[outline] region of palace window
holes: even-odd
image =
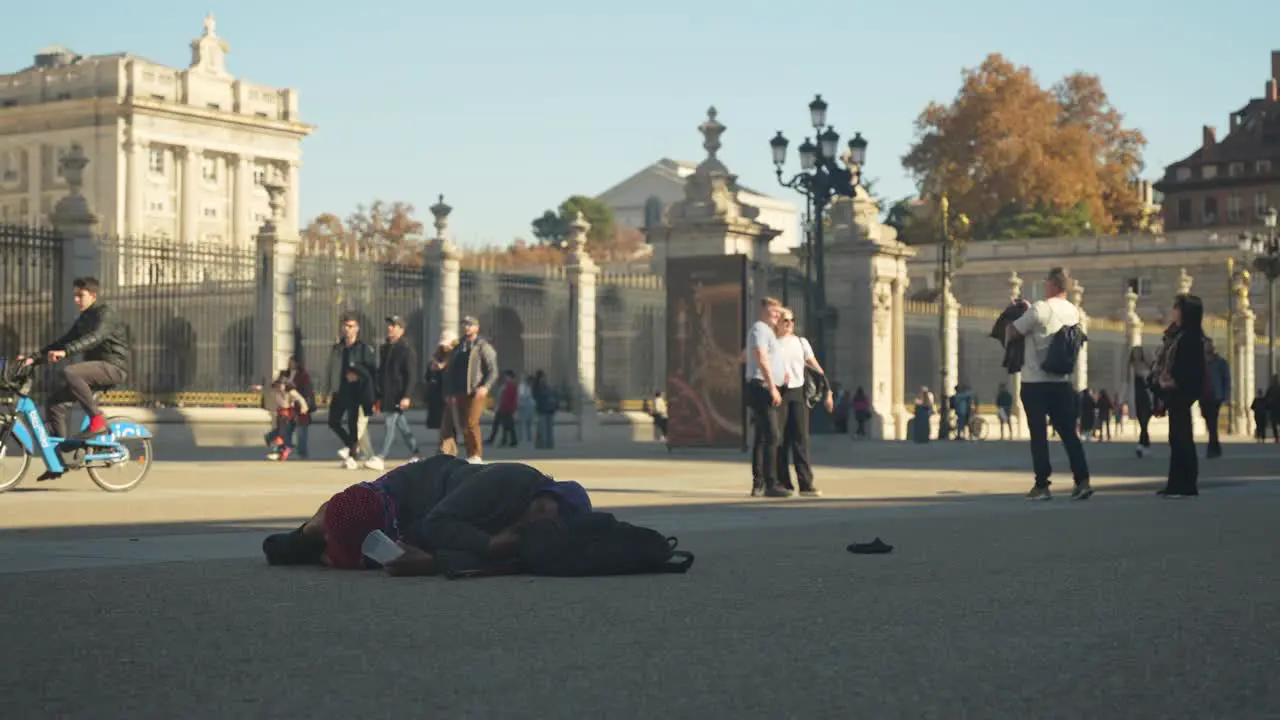
[[[1134,291],[1139,297],[1149,297],[1152,293],[1152,284],[1150,278],[1135,277],[1129,278],[1126,282],[1126,289]]]
[[[151,148],[149,151],[148,163],[149,171],[156,174],[164,174],[165,170],[165,151],[161,148]]]
[[[8,150],[0,154],[0,181],[8,183],[16,182],[19,178],[21,156],[17,150]]]
[[[64,171],[63,168],[63,160],[69,155],[69,148],[56,148],[54,152],[54,173],[57,178],[63,178]]]
[[[1177,209],[1177,215],[1179,224],[1186,225],[1191,223],[1193,214],[1192,207],[1192,203],[1190,199],[1179,199]]]
[[[1268,201],[1268,195],[1264,192],[1258,192],[1255,196],[1254,201],[1255,215],[1262,218],[1267,212],[1269,208]]]
[[[1271,161],[1263,159],[1265,160],[1257,160],[1255,166],[1255,170],[1257,174],[1270,174],[1272,168]]]
[[[1205,225],[1217,223],[1219,212],[1218,201],[1216,197],[1208,197],[1204,199],[1202,219]]]
[[[1232,162],[1228,168],[1228,175],[1231,177],[1241,177],[1244,173],[1244,162]]]
[[[1201,175],[1202,179],[1212,179],[1218,176],[1218,167],[1215,165],[1206,165],[1201,168]]]
[[[253,173],[254,184],[260,187],[264,186],[266,182],[266,168],[261,166],[255,166]]]
[[[1242,217],[1242,208],[1241,197],[1232,195],[1228,197],[1226,211],[1228,222],[1239,222]]]
[[[1176,170],[1176,180],[1183,181],[1191,179],[1191,169],[1188,167],[1178,167]]]
[[[203,210],[203,217],[208,218],[216,219],[218,216],[218,212],[217,208],[213,207],[205,207]]]
[[[217,158],[213,157],[204,157],[202,160],[202,177],[207,182],[216,182],[218,178],[218,169]]]
[[[152,200],[148,202],[148,211],[152,213],[163,214],[166,208],[166,204],[164,200]]]

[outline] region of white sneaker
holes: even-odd
[[[280,453],[272,451],[266,455],[266,459],[276,461],[280,459]]]
[[[340,459],[346,460],[351,457],[350,449],[344,447],[338,450],[337,454]]]
[[[384,461],[381,457],[375,456],[364,462],[364,468],[377,471],[381,471],[385,469]]]
[[[473,464],[484,464],[483,458],[480,456],[471,456],[466,459],[467,462]]]
[[[348,455],[343,461],[342,465],[344,469],[351,470],[356,470],[360,468],[360,463]]]

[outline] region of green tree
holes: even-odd
[[[532,235],[542,244],[557,246],[564,241],[568,231],[567,224],[554,210],[547,210],[539,217],[534,219],[531,224]]]
[[[588,232],[588,244],[599,246],[610,244],[616,238],[616,224],[612,208],[597,199],[581,195],[573,195],[563,201],[555,211],[547,210],[531,223],[532,234],[542,243],[557,245],[565,241],[568,235],[570,225],[580,212],[591,226]]]

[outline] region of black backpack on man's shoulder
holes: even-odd
[[[1076,324],[1068,326],[1063,326],[1051,336],[1047,350],[1045,359],[1041,364],[1041,369],[1047,373],[1057,375],[1068,375],[1074,371],[1079,353],[1088,339],[1080,325]]]
[[[611,513],[588,512],[534,523],[522,532],[519,552],[521,563],[526,572],[533,575],[573,577],[687,572],[695,560],[693,554],[675,549],[678,543],[677,538],[664,536],[656,531],[617,520]]]

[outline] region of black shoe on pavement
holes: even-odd
[[[1048,486],[1035,485],[1024,498],[1029,501],[1047,501],[1052,499],[1052,495]]]
[[[779,487],[772,487],[774,488],[769,488],[764,491],[764,496],[774,498],[788,498],[792,496],[793,492],[787,488]]]
[[[1087,500],[1093,495],[1094,491],[1089,482],[1086,482],[1075,485],[1071,494],[1071,500]]]
[[[64,473],[60,472],[46,471],[37,478],[37,482],[49,481],[59,479]]]

